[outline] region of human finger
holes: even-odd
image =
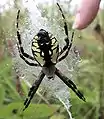
[[[96,16],[99,9],[100,1],[102,0],[81,0],[79,4],[79,7],[78,7],[75,19],[73,26],[73,29],[79,29],[80,30],[85,28],[93,21]]]

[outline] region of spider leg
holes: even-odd
[[[19,55],[28,65],[33,66],[41,66],[39,64],[31,62],[28,61],[21,52],[18,44],[17,45],[19,53]]]
[[[32,63],[26,60],[26,58],[32,59],[31,60],[34,60],[34,57],[30,56],[30,55],[24,52],[24,50],[22,46],[22,42],[21,42],[21,36],[19,31],[19,25],[18,25],[19,24],[19,13],[20,13],[20,10],[19,9],[17,14],[17,24],[16,24],[16,27],[17,27],[17,38],[18,38],[18,43],[17,46],[18,46],[19,53],[20,56],[28,65],[30,65],[30,66],[39,66],[39,64],[36,63]],[[25,57],[27,57],[25,58]]]
[[[64,75],[63,75],[57,68],[55,73],[65,84],[75,92],[78,97],[84,101],[86,101],[84,95],[80,92],[75,84],[68,78]]]
[[[30,89],[28,93],[28,97],[26,99],[24,103],[24,106],[23,111],[28,107],[34,95],[39,87],[39,86],[41,83],[45,75],[42,70],[39,75],[37,80],[35,80],[35,81]]]
[[[66,58],[72,46],[72,43],[74,35],[74,30],[72,33],[71,41],[67,49],[66,50],[65,54],[58,59],[58,63],[59,62]]]
[[[69,44],[68,29],[68,28],[64,14],[59,4],[57,2],[57,4],[62,15],[62,16],[64,23],[64,31],[65,29],[66,38],[64,39],[66,43],[66,44],[61,51],[60,50],[59,56],[68,48]]]
[[[21,52],[25,57],[30,59],[33,60],[34,60],[34,58],[26,53],[25,54],[24,50],[22,46],[21,37],[19,30],[19,18],[20,10],[18,10],[17,17],[17,24],[16,25],[17,29],[17,33],[18,43],[20,44],[18,44]]]

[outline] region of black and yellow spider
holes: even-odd
[[[62,17],[64,21],[64,28],[66,36],[65,40],[64,38],[66,44],[65,45],[61,50],[59,53],[59,44],[56,38],[50,33],[43,29],[40,29],[38,33],[33,37],[31,48],[33,56],[28,55],[30,54],[25,53],[23,47],[22,48],[21,36],[19,32],[19,25],[18,27],[19,21],[19,16],[20,10],[18,10],[17,17],[17,26],[16,24],[17,29],[18,47],[20,57],[29,65],[32,66],[38,66],[42,67],[42,69],[37,79],[33,84],[28,93],[28,97],[26,99],[24,103],[24,110],[28,107],[33,97],[42,81],[45,76],[46,75],[48,79],[54,79],[55,75],[56,75],[70,88],[75,92],[78,97],[84,101],[85,101],[84,95],[78,90],[76,85],[68,78],[63,74],[60,72],[61,71],[54,66],[61,61],[66,58],[72,46],[73,36],[74,36],[74,32],[72,32],[72,36],[70,42],[69,40],[67,24],[65,18],[65,17],[61,8],[59,4],[57,2],[57,5],[62,15]],[[32,63],[27,60],[26,58],[30,59],[31,60],[36,61],[36,63]]]

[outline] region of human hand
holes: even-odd
[[[81,30],[85,28],[93,21],[96,16],[99,9],[100,1],[102,0],[81,0],[78,8],[77,11],[75,19],[73,26],[73,29],[76,29]]]

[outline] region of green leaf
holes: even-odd
[[[28,94],[28,87],[24,81],[25,80],[21,80],[21,85],[25,96],[26,95]]]
[[[59,107],[59,105],[53,105],[39,104],[33,104],[31,105],[30,105],[28,109],[24,112],[24,116],[28,117],[29,119],[46,119],[47,118],[55,112],[56,112]],[[32,117],[31,116],[32,114]],[[31,117],[31,118],[30,118],[30,117]]]
[[[19,111],[21,107],[21,103],[10,103],[12,104],[5,105],[0,108],[0,118],[6,118],[16,115],[18,111]]]
[[[0,105],[3,103],[5,95],[5,91],[4,87],[0,84]]]
[[[23,107],[23,103],[19,103],[20,102],[16,103],[12,103],[6,106],[2,106],[2,108],[0,108],[0,118],[6,118],[11,117],[11,118],[14,117],[16,117],[14,118],[13,119],[18,118],[17,117],[22,117],[22,115],[24,119],[46,119],[55,112],[56,112],[56,111],[59,107],[59,105],[53,105],[39,104],[30,104],[30,105],[24,112],[22,111]]]
[[[61,114],[57,114],[53,116],[49,119],[65,119],[67,118],[63,115]]]

